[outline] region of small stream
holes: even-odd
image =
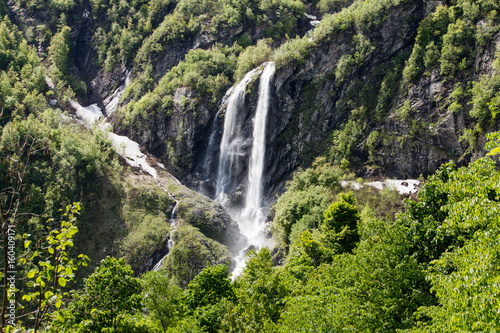
[[[174,200],[175,204],[169,216],[169,223],[173,228],[170,234],[167,243],[169,252],[175,244],[171,237],[176,230],[177,225],[176,220],[176,214],[178,202],[172,194],[168,191],[166,187],[159,182],[157,178],[158,177],[156,169],[147,162],[147,155],[141,152],[139,144],[125,136],[118,135],[110,131],[111,126],[106,120],[105,116],[97,104],[93,104],[86,107],[81,106],[77,101],[69,100],[70,105],[75,109],[77,118],[75,119],[88,128],[96,125],[105,131],[108,131],[108,137],[111,141],[113,147],[118,154],[125,160],[127,164],[133,167],[138,167],[153,177],[158,186],[169,195],[170,198]],[[105,100],[105,105],[107,105],[106,114],[108,115],[114,112],[126,86],[130,80],[130,74],[128,72],[124,85],[120,86],[112,95]],[[163,262],[163,258],[155,264],[153,270],[159,270]],[[180,184],[176,178],[172,176],[175,181]],[[162,163],[157,164],[163,168]]]

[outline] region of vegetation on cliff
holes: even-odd
[[[499,331],[499,169],[493,158],[476,158],[484,154],[483,143],[489,138],[488,150],[499,145],[500,134],[485,134],[497,129],[500,98],[499,3],[494,0],[460,0],[438,3],[415,0],[228,1],[156,0],[119,1],[111,0],[18,0],[0,4],[0,195],[2,234],[1,278],[6,282],[10,260],[19,264],[15,288],[17,319],[7,328],[7,305],[12,299],[4,282],[0,331],[31,329],[48,332],[241,332],[386,331],[418,332]],[[191,180],[208,132],[226,90],[250,70],[269,60],[276,62],[280,112],[287,113],[272,126],[281,130],[270,135],[293,153],[278,162],[286,166],[288,179],[272,180],[283,191],[272,207],[270,231],[276,242],[275,249],[248,250],[246,267],[240,277],[231,280],[232,255],[226,246],[239,234],[232,220],[219,205],[177,183],[158,163],[156,180],[127,166],[118,156],[104,129],[98,126],[85,127],[76,121],[67,101],[74,98],[91,99],[96,82],[131,68],[132,79],[112,120],[117,129],[138,139],[172,170]],[[454,159],[457,163],[394,170],[412,177],[421,172],[429,176],[418,193],[403,201],[394,189],[377,190],[367,187],[351,191],[346,185],[363,183],[352,174],[383,175],[412,154],[408,164],[426,159]],[[311,32],[306,12],[324,16]],[[77,64],[82,48],[88,47],[88,65]],[[10,240],[16,256],[6,255]],[[16,227],[16,236],[9,235],[9,226]],[[408,32],[403,36],[391,36],[394,31]],[[77,267],[90,259],[89,267]],[[297,145],[297,138],[309,138]]]

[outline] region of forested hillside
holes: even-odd
[[[1,290],[0,332],[494,332],[500,329],[499,219],[500,179],[497,156],[484,156],[500,144],[498,113],[500,102],[500,4],[498,0],[203,0],[11,0],[0,3],[0,156]]]

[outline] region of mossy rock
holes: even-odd
[[[182,185],[166,177],[163,173],[159,173],[159,181],[173,196],[178,202],[176,210],[176,221],[188,224],[200,230],[204,235],[221,243],[231,248],[241,242],[243,237],[236,222],[230,216],[224,208],[217,202]]]
[[[173,234],[174,246],[166,257],[162,267],[166,270],[169,277],[175,281],[182,287],[186,288],[188,284],[209,262],[211,265],[224,264],[228,265],[230,270],[234,269],[235,262],[229,250],[222,244],[205,236],[196,228],[186,225],[181,225]]]

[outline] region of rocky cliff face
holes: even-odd
[[[355,27],[332,35],[329,39],[315,47],[315,51],[300,64],[293,63],[277,70],[275,79],[272,106],[268,122],[265,191],[270,202],[283,190],[284,182],[297,168],[307,166],[319,155],[345,156],[351,164],[351,169],[359,175],[367,177],[416,177],[433,173],[440,165],[451,160],[462,164],[481,155],[462,137],[467,128],[472,128],[477,123],[469,114],[471,107],[471,95],[463,96],[459,108],[452,109],[454,92],[462,82],[473,82],[492,73],[499,33],[493,34],[489,43],[483,47],[475,43],[474,61],[462,74],[452,77],[441,74],[439,66],[429,69],[416,83],[404,83],[402,77],[403,69],[413,49],[418,27],[422,19],[434,11],[443,2],[407,1],[380,14],[381,20],[359,29]],[[241,110],[240,120],[250,125],[257,98],[255,86],[250,84],[247,89],[245,108]],[[337,133],[351,135],[352,144],[347,151],[331,151]],[[193,172],[182,176],[196,188],[197,167],[205,160],[200,157],[194,159]],[[353,59],[343,73],[345,55],[352,55]],[[215,135],[220,138],[222,121],[218,121]],[[484,136],[480,135],[476,146],[481,147],[484,143]],[[217,148],[212,148],[208,155],[217,155]],[[233,200],[237,200],[240,191],[236,191]],[[207,141],[200,141],[203,147],[207,146]],[[245,181],[241,175],[241,185]]]
[[[355,99],[359,98],[360,83],[376,87],[381,79],[381,71],[376,69],[385,67],[410,49],[416,34],[418,23],[425,13],[424,2],[411,1],[390,9],[380,24],[376,24],[364,31],[359,31],[366,39],[370,47],[359,64],[354,66],[349,74],[339,82],[336,72],[343,55],[352,54],[356,44],[357,35],[355,30],[334,35],[332,39],[318,46],[317,51],[307,58],[304,65],[300,66],[294,64],[278,72],[275,85],[276,91],[273,116],[269,123],[274,125],[270,128],[271,155],[268,161],[270,195],[278,192],[281,184],[272,183],[272,179],[284,179],[300,165],[309,165],[314,157],[323,154],[332,141],[331,133],[342,126],[360,103]],[[414,173],[401,172],[399,176],[414,176]],[[366,116],[370,117],[369,112],[374,110],[368,110]],[[374,93],[372,98],[376,98],[378,93]]]
[[[363,31],[350,30],[336,34],[321,45],[301,64],[294,63],[277,70],[273,88],[272,108],[269,115],[267,132],[266,175],[265,191],[268,199],[272,201],[283,188],[284,182],[298,167],[309,165],[316,156],[324,154],[331,143],[333,130],[338,129],[346,122],[354,108],[357,90],[361,84],[379,86],[383,76],[383,69],[388,68],[393,61],[411,50],[419,22],[429,10],[424,2],[412,1],[388,10],[381,23],[374,25]],[[365,43],[369,45],[360,62],[353,67],[346,77],[339,81],[336,70],[343,55],[354,53],[360,34],[366,39]],[[240,112],[240,120],[249,126],[255,110],[257,96],[256,83],[248,84],[245,107]],[[422,168],[417,167],[411,170],[401,168],[388,172],[397,161],[383,160],[390,165],[383,171],[395,176],[415,176],[422,172]],[[222,121],[217,121],[218,127],[215,132],[220,141]],[[195,172],[203,161],[201,157],[195,160]],[[438,156],[436,164],[449,157]],[[243,176],[247,170],[241,170],[241,183],[244,184]],[[396,153],[394,159],[407,159]],[[217,144],[215,150],[208,152],[209,155],[217,154]],[[402,165],[407,165],[414,160],[414,156]],[[183,178],[192,181],[193,174]],[[378,98],[375,91],[373,98]],[[197,182],[190,182],[194,187]],[[250,155],[242,152],[242,156]]]

